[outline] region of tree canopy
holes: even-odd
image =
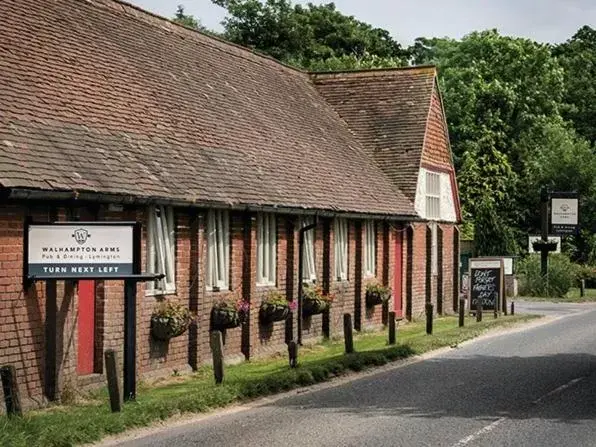
[[[580,195],[582,234],[569,239],[566,244],[575,260],[596,262],[596,157],[594,147],[596,136],[596,31],[585,25],[566,42],[559,45],[541,44],[528,39],[504,36],[493,30],[472,32],[461,39],[419,37],[409,48],[404,48],[386,31],[341,13],[333,3],[295,5],[289,0],[211,0],[226,10],[223,37],[235,43],[249,47],[301,68],[316,71],[385,68],[409,65],[432,64],[438,66],[458,180],[464,220],[464,234],[475,237],[480,255],[514,254],[524,250],[528,233],[539,232],[539,193],[542,186],[564,191],[577,191]],[[180,6],[174,19],[192,28],[200,27],[200,23]]]
[[[346,58],[347,64],[353,64],[349,58],[357,59],[371,55],[380,58],[402,58],[405,64],[407,52],[403,50],[398,42],[392,38],[388,31],[370,25],[338,11],[334,3],[318,5],[310,3],[305,6],[292,4],[290,0],[212,0],[214,4],[224,7],[227,11],[227,15],[223,22],[225,38],[234,42],[260,51],[282,61],[308,67],[317,62],[335,58]]]

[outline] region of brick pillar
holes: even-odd
[[[189,309],[196,314],[199,315],[200,275],[201,265],[199,255],[200,251],[199,224],[199,217],[197,212],[193,211],[190,217],[190,240],[189,273],[190,277],[189,292]],[[197,370],[200,364],[199,345],[199,332],[197,322],[194,322],[189,328],[189,337],[188,352],[189,364],[193,370]]]
[[[410,224],[406,231],[406,258],[407,256],[406,265],[407,270],[406,279],[406,308],[405,310],[406,318],[411,321],[413,316],[413,286],[414,264],[413,256],[414,256],[413,250],[414,230]]]
[[[258,334],[258,318],[259,308],[254,301],[252,291],[254,290],[253,283],[255,280],[255,275],[253,275],[253,253],[256,253],[255,245],[256,241],[254,234],[253,222],[255,222],[251,213],[247,212],[243,214],[243,243],[242,266],[242,296],[251,303],[250,318],[249,324],[242,325],[241,344],[241,350],[247,360],[250,360],[251,350],[251,330],[254,326],[254,334]]]
[[[444,266],[443,253],[443,242],[444,234],[441,226],[437,225],[437,253],[438,257],[437,262],[437,314],[443,314],[444,302],[444,279],[443,270]]]
[[[356,221],[355,226],[355,237],[356,241],[355,260],[355,265],[354,286],[355,290],[354,303],[354,329],[360,331],[362,327],[362,278],[363,274],[362,270],[363,240],[363,230],[362,221]]]

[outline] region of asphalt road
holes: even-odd
[[[562,316],[547,324],[536,326],[526,330],[478,340],[423,361],[358,379],[348,383],[295,395],[242,411],[208,417],[197,422],[168,430],[122,444],[128,446],[260,446],[557,446],[596,446],[596,304],[581,305],[517,302],[516,310]]]

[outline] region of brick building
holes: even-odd
[[[0,345],[0,365],[15,364],[22,394],[33,404],[58,398],[63,391],[103,382],[103,351],[123,348],[123,283],[119,281],[46,281],[23,287],[24,222],[134,220],[143,224],[142,249],[143,271],[165,273],[164,281],[138,285],[137,331],[138,373],[143,377],[196,368],[209,360],[209,313],[215,299],[238,292],[252,304],[249,323],[226,332],[226,355],[230,360],[249,358],[280,348],[300,330],[305,339],[339,333],[343,312],[353,313],[356,330],[383,324],[382,308],[364,305],[364,277],[369,274],[394,290],[389,307],[408,320],[422,316],[425,302],[433,302],[439,314],[454,311],[457,297],[459,204],[446,124],[434,67],[425,67],[340,73],[305,73],[240,47],[182,27],[117,0],[17,0],[0,3],[4,25],[0,30]],[[300,276],[338,294],[330,312],[302,319],[295,312],[287,322],[260,325],[257,311],[266,292],[277,288],[290,300],[296,300]],[[198,325],[168,342],[155,341],[150,334],[150,315],[159,300],[179,301],[198,313]],[[306,263],[298,273],[299,228],[309,223],[317,223],[302,247]]]

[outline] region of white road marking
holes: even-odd
[[[474,433],[462,439],[455,444],[452,445],[452,447],[463,447],[475,440],[481,436],[490,432],[507,419],[505,416],[501,418],[496,420]],[[531,403],[535,405],[538,404],[547,398],[559,393],[579,382],[585,379],[585,376],[574,379],[569,382],[565,384],[560,386],[537,399]]]
[[[482,435],[490,432],[496,428],[496,427],[507,419],[505,416],[501,418],[494,421],[490,424],[484,427],[473,434],[466,437],[462,439],[451,447],[461,447],[465,446],[476,439]]]
[[[533,401],[532,404],[536,405],[537,404],[541,402],[545,399],[549,397],[559,393],[579,382],[585,379],[587,377],[581,377],[574,379],[567,383],[553,390],[541,397]]]

